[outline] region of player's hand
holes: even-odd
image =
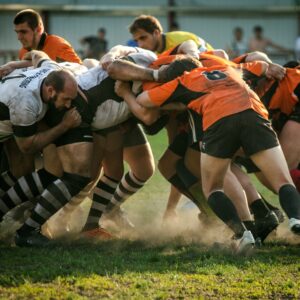
[[[62,121],[63,126],[69,129],[74,128],[80,125],[82,121],[81,116],[76,109],[77,108],[73,108],[69,110],[65,113],[65,114]]]
[[[8,64],[5,64],[1,66],[0,67],[0,78],[1,78],[8,75],[9,74],[13,71],[15,70],[15,69],[11,63],[6,63]]]
[[[131,88],[129,83],[127,82],[125,82],[117,80],[115,83],[115,92],[119,97],[124,98],[125,98],[126,94],[130,93],[131,92]]]
[[[284,78],[286,71],[286,69],[278,64],[270,63],[266,72],[266,74],[265,74],[268,79],[282,80]]]
[[[106,70],[109,66],[116,58],[113,54],[109,53],[106,54],[101,58],[100,63],[103,69]]]

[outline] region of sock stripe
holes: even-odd
[[[114,187],[112,187],[106,184],[105,182],[99,181],[99,182],[96,187],[95,190],[99,191],[100,190],[104,191],[111,194],[115,192],[114,191],[117,185]]]
[[[39,228],[40,226],[40,224],[33,220],[32,217],[31,217],[27,219],[25,223],[27,225],[33,228]]]
[[[145,181],[142,181],[135,176],[132,171],[129,171],[125,176],[125,178],[127,174],[128,175],[132,181],[133,181],[140,186],[143,186],[145,183]]]
[[[10,171],[8,171],[3,173],[2,174],[3,179],[9,186],[9,187],[13,186],[17,179],[14,177]]]
[[[110,193],[104,190],[102,190],[96,187],[94,191],[94,196],[97,197],[97,196],[104,199],[109,200],[110,200],[113,194],[114,193]]]
[[[72,197],[72,196],[69,191],[68,187],[66,186],[64,182],[59,179],[54,182],[55,185],[60,191],[64,196],[64,197],[66,200],[67,203],[69,198],[70,200]]]
[[[108,177],[104,175],[105,176],[102,176],[99,182],[100,184],[100,182],[104,182],[104,183],[112,188],[116,188],[118,184],[118,181],[114,180],[113,179]],[[97,185],[98,187],[98,184]]]
[[[140,183],[135,181],[133,177],[131,177],[128,173],[124,176],[126,177],[124,178],[126,183],[132,187],[138,189],[142,187],[144,185]],[[122,183],[124,183],[123,181],[122,179]]]
[[[9,189],[7,193],[7,200],[9,196],[9,200],[14,204],[14,207],[21,203],[22,203],[22,199],[19,196],[14,188],[13,189]]]
[[[22,191],[26,196],[29,199],[34,198],[34,195],[33,195],[29,186],[25,178],[26,177],[22,177],[18,179],[18,182]]]
[[[106,207],[106,205],[104,204],[93,201],[91,209],[99,210],[100,211],[104,212],[104,211]]]
[[[5,202],[1,199],[0,202],[0,210],[2,214],[3,212],[3,215],[9,211],[10,209],[11,208],[7,206],[7,203],[3,203]],[[0,219],[1,221],[1,217]]]
[[[55,211],[56,210],[53,206],[51,211],[49,208],[50,207],[44,208],[42,205],[42,203],[40,203],[36,206],[35,210],[36,214],[37,214],[44,219],[47,220],[51,214],[51,212]]]
[[[25,176],[25,179],[30,189],[32,194],[35,195],[39,195],[42,191],[43,190],[39,191],[41,190],[39,189],[35,180],[35,177],[33,172],[32,174],[28,175]]]

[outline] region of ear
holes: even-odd
[[[53,97],[55,94],[55,88],[54,90],[53,86],[49,85],[50,86],[46,86],[47,94],[51,97]]]
[[[44,31],[44,27],[42,23],[41,23],[37,26],[36,31],[38,34],[42,34]]]
[[[153,35],[157,36],[157,37],[161,35],[161,32],[157,29],[156,28],[153,32]]]

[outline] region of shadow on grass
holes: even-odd
[[[207,274],[218,265],[227,268],[247,269],[253,265],[284,266],[295,264],[299,259],[300,245],[293,246],[282,243],[271,243],[255,251],[253,255],[246,257],[234,255],[227,249],[222,249],[214,247],[209,247],[199,244],[186,244],[179,240],[159,246],[150,246],[146,242],[122,240],[90,243],[80,241],[72,242],[56,243],[46,248],[24,248],[0,246],[0,286],[18,286],[27,281],[44,283],[53,281],[56,277],[77,276],[82,277],[94,274],[102,276],[110,276],[114,274],[124,274],[130,272],[144,273],[148,272],[161,273],[177,272],[187,274],[203,273]]]

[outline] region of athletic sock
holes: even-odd
[[[25,223],[18,231],[19,234],[25,234],[33,230],[38,229],[53,215],[62,207],[76,195],[90,182],[90,178],[84,177],[76,174],[64,173],[62,177],[56,180],[49,185],[47,187],[43,192],[36,205],[30,217],[26,221]]]
[[[104,174],[100,179],[94,191],[91,208],[85,225],[83,231],[90,230],[98,227],[99,221],[107,206],[110,202],[117,188],[119,181],[115,180],[116,179],[111,178]]]
[[[255,219],[260,219],[266,216],[270,211],[270,210],[266,204],[262,199],[258,199],[251,203],[250,205],[250,209],[253,214]]]
[[[256,240],[257,236],[258,238],[255,224],[255,221],[249,220],[247,221],[242,221],[242,222],[247,230],[251,231],[251,232]]]
[[[9,171],[4,171],[0,176],[0,197],[2,197],[8,189],[14,185],[17,180],[17,178],[13,176],[13,174]]]
[[[190,172],[185,165],[184,161],[185,160],[181,159],[177,162],[176,167],[176,169],[178,176],[182,182],[184,186],[184,188],[190,196],[189,198],[195,203],[200,210],[200,211],[206,215],[211,217],[215,216],[212,210],[208,204],[203,192],[202,186],[199,183],[199,179]]]
[[[225,194],[224,192],[220,191],[214,191],[208,198],[208,203],[211,208],[218,217],[233,230],[237,238],[238,238],[242,237],[243,233],[246,229],[244,225],[240,219],[236,210],[236,209],[230,200]]]
[[[279,191],[279,200],[282,207],[286,214],[287,214],[288,218],[292,218],[299,219],[300,221],[300,196],[298,192],[294,186],[289,184],[286,184],[281,187]]]
[[[4,215],[11,209],[22,203],[27,202],[25,201],[30,201],[42,193],[43,191],[49,184],[57,179],[58,177],[48,172],[44,169],[40,169],[40,170],[24,176],[19,178],[13,186],[5,193],[0,201],[0,221]]]
[[[292,169],[294,170],[290,170],[290,174],[295,185],[299,193],[300,191],[300,170],[298,169]]]
[[[121,205],[123,203],[132,195],[134,194],[143,187],[146,182],[139,179],[135,176],[131,170],[129,172],[125,174],[122,179],[117,188],[110,202],[107,207],[107,211],[110,212]]]

